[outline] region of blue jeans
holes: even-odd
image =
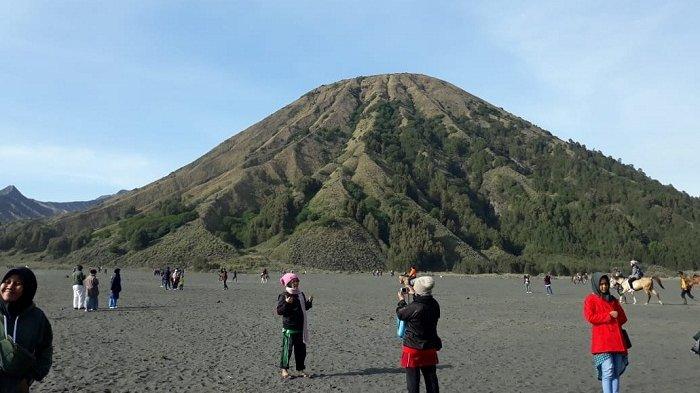
[[[118,299],[116,299],[112,296],[110,294],[109,299],[108,306],[111,308],[115,308],[117,307],[117,303]]]
[[[602,387],[603,393],[619,393],[619,378],[620,370],[615,370],[615,363],[618,363],[614,357],[623,356],[619,354],[613,354],[611,358],[603,362],[601,366]]]
[[[553,295],[552,288],[551,290],[551,285],[545,285],[546,293],[550,295]]]

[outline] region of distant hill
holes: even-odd
[[[64,202],[43,202],[25,197],[15,186],[10,185],[0,191],[0,223],[5,223],[17,220],[28,219],[45,218],[65,213],[85,210],[112,196],[108,195],[102,196],[90,201]],[[128,192],[125,190],[121,190],[118,194]]]
[[[325,269],[402,269],[415,262],[422,270],[450,270],[460,272],[520,272],[588,270],[619,266],[632,258],[675,269],[700,268],[700,201],[648,177],[641,171],[573,141],[563,141],[535,125],[486,102],[447,82],[417,74],[393,74],[349,79],[316,88],[275,113],[229,139],[195,161],[157,181],[108,200],[89,209],[46,220],[12,224],[0,227],[0,251],[70,261],[96,261],[123,265],[156,266],[165,264],[209,268],[234,261],[251,267],[276,261]]]

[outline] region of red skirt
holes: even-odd
[[[422,350],[403,346],[403,349],[401,359],[401,367],[406,368],[411,368],[431,366],[438,364],[437,349],[426,349]]]

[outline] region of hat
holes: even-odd
[[[639,263],[635,260],[631,260],[630,263],[630,265],[635,265]]]
[[[285,273],[280,279],[280,284],[283,286],[287,286],[291,281],[295,280],[299,281],[299,279],[297,275],[293,273]]]
[[[413,288],[415,293],[419,295],[430,295],[435,283],[433,277],[427,276],[421,276],[423,277],[416,278],[413,283]]]

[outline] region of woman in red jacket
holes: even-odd
[[[610,281],[608,276],[601,273],[594,273],[591,282],[593,293],[587,296],[584,302],[583,314],[586,320],[592,325],[591,334],[591,351],[598,375],[598,379],[602,381],[603,393],[619,393],[619,378],[625,370],[628,363],[627,356],[627,350],[623,337],[622,326],[627,320],[626,316],[617,299],[610,294]]]

